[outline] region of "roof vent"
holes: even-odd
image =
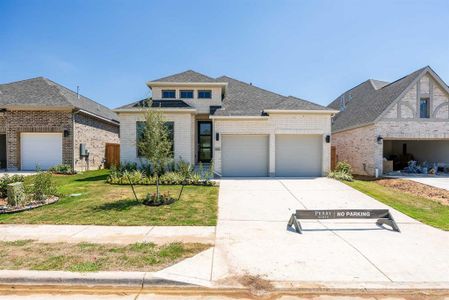
[[[251,81],[249,84],[251,87],[253,85]]]
[[[76,92],[77,96],[77,99],[80,99],[79,91],[79,87],[77,84],[77,94]]]

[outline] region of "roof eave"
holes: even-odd
[[[78,111],[88,115],[99,119],[110,123],[115,125],[119,125],[121,123],[117,120],[111,119],[103,117],[97,114],[93,113],[90,112],[82,109],[78,109]]]
[[[336,114],[340,111],[336,110],[289,110],[271,109],[267,109],[269,110],[264,110],[264,112],[269,113],[274,113],[287,114],[298,113],[305,114],[303,113],[310,114]]]
[[[243,119],[260,120],[266,120],[270,117],[266,116],[230,116],[218,116],[212,115],[208,117],[211,119]]]
[[[185,113],[196,113],[197,110],[193,108],[122,108],[120,109],[114,109],[112,110],[116,113],[141,113],[146,111],[147,110],[156,110],[164,112],[168,112]]]
[[[179,86],[183,86],[181,87],[188,86],[212,86],[210,87],[216,86],[221,87],[225,87],[229,84],[226,82],[165,82],[153,81],[149,81],[146,83],[148,87],[152,88],[153,87],[158,87]]]

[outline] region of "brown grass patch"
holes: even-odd
[[[81,243],[76,244],[62,243],[40,243],[30,240],[19,240],[8,242],[0,242],[0,269],[17,270],[23,269],[34,270],[55,270],[79,272],[114,271],[156,271],[167,267],[207,249],[210,245],[195,243],[170,243],[162,245],[158,245],[151,243],[137,243],[128,245]]]
[[[395,190],[399,191],[413,195],[427,198],[447,206],[449,205],[449,191],[409,180],[399,179],[382,179],[375,181],[380,185],[391,188]]]

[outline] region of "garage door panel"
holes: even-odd
[[[261,177],[268,176],[268,163],[269,159],[268,148],[268,135],[222,135],[222,172],[223,176],[244,177]]]
[[[21,170],[35,170],[37,165],[41,169],[45,170],[55,165],[62,163],[62,133],[21,133],[20,147],[21,149]]]
[[[314,177],[322,175],[322,135],[276,135],[275,169],[276,176],[285,177]]]

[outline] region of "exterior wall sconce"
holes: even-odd
[[[325,139],[326,143],[330,143],[331,137],[330,135],[326,135]]]
[[[383,142],[383,137],[379,135],[377,138],[377,142],[378,144],[382,144]]]
[[[65,129],[67,130],[64,130],[63,135],[64,137],[68,137],[70,134],[69,130]]]
[[[217,141],[219,141],[219,137],[220,137],[218,132],[217,134],[216,132],[215,139]]]

